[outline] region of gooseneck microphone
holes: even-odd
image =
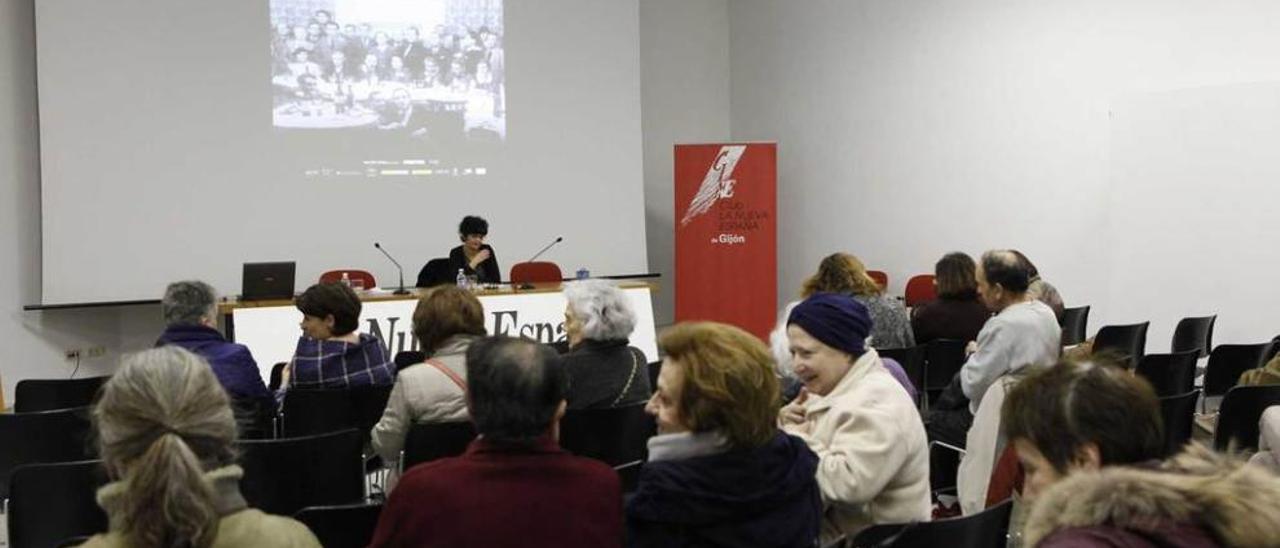
[[[531,257],[527,262],[533,262],[551,248],[563,240],[563,236],[558,236],[555,240],[550,243],[541,250]]]
[[[405,287],[404,282],[403,269],[398,261],[395,260],[378,242],[374,242],[374,246],[389,260],[396,266],[399,272],[399,288],[392,293],[395,295],[406,295],[410,293]]]

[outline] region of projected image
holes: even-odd
[[[502,141],[506,137],[502,0],[270,0],[273,107],[273,125],[280,130],[309,132],[362,131],[429,143]]]

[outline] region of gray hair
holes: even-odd
[[[161,303],[163,317],[167,325],[199,325],[204,318],[212,319],[216,318],[216,293],[210,285],[202,281],[178,281],[167,286]]]
[[[92,413],[101,457],[112,476],[123,479],[118,496],[106,505],[112,531],[118,531],[135,546],[209,546],[216,534],[219,515],[212,486],[203,477],[207,471],[234,464],[236,427],[228,397],[206,360],[177,346],[165,346],[125,356],[120,369],[105,385]]]
[[[564,294],[573,313],[583,323],[583,335],[585,339],[596,340],[616,340],[629,338],[636,325],[636,317],[628,299],[622,291],[610,282],[598,279],[590,279],[564,284]]]

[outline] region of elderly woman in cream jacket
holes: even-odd
[[[851,537],[869,525],[930,520],[931,512],[927,441],[921,418],[909,396],[883,366],[875,350],[865,347],[865,340],[872,327],[868,309],[848,296],[820,292],[796,306],[789,315],[787,329],[793,360],[792,368],[805,387],[797,398],[780,410],[779,425],[788,433],[802,438],[820,458],[817,477],[825,509],[821,540],[824,546],[844,536]]]
[[[469,420],[465,399],[466,371],[465,355],[471,343],[485,334],[482,305],[471,292],[450,285],[432,289],[420,299],[414,313],[414,334],[427,358],[425,362],[404,368],[398,374],[383,415],[371,432],[372,447],[392,472],[387,488],[388,493],[398,476],[397,465],[409,430],[414,423],[456,422]]]

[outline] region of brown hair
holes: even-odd
[[[779,382],[774,372],[772,355],[759,339],[737,327],[711,322],[679,323],[666,332],[659,341],[660,350],[681,367],[684,374],[678,404],[680,413],[691,430],[698,432],[721,430],[735,448],[759,447],[772,439],[776,432],[776,418],[780,403]]]
[[[462,334],[473,335],[486,335],[482,305],[472,292],[452,285],[444,285],[430,289],[420,298],[413,315],[413,331],[423,351],[429,355],[435,351],[447,339],[453,336]]]
[[[976,264],[971,257],[962,252],[954,252],[944,255],[935,265],[935,275],[938,296],[944,298],[972,299],[977,297]]]
[[[294,300],[296,308],[304,314],[323,319],[330,315],[334,316],[334,325],[332,332],[334,336],[344,336],[356,330],[362,308],[362,304],[359,298],[351,288],[339,281],[312,285]]]
[[[179,347],[165,346],[126,356],[119,371],[106,383],[92,413],[101,457],[113,477],[124,479],[122,493],[109,506],[111,529],[120,532],[132,546],[179,546],[208,547],[214,542],[219,522],[214,489],[203,477],[206,471],[234,464],[235,424],[227,395],[205,360]]]
[[[822,292],[848,294],[864,296],[881,294],[884,290],[868,274],[866,268],[860,260],[851,254],[839,252],[825,257],[821,262],[817,271],[802,284],[801,298],[808,298],[814,294]]]
[[[1104,354],[1081,360],[1064,359],[1051,368],[1034,373],[1011,389],[1004,402],[1001,413],[1002,429],[1008,440],[1023,439],[1035,446],[1059,473],[1064,473],[1086,443],[1096,444],[1102,465],[1137,463],[1164,457],[1163,426],[1158,397],[1148,382],[1121,367],[1115,359]]]

